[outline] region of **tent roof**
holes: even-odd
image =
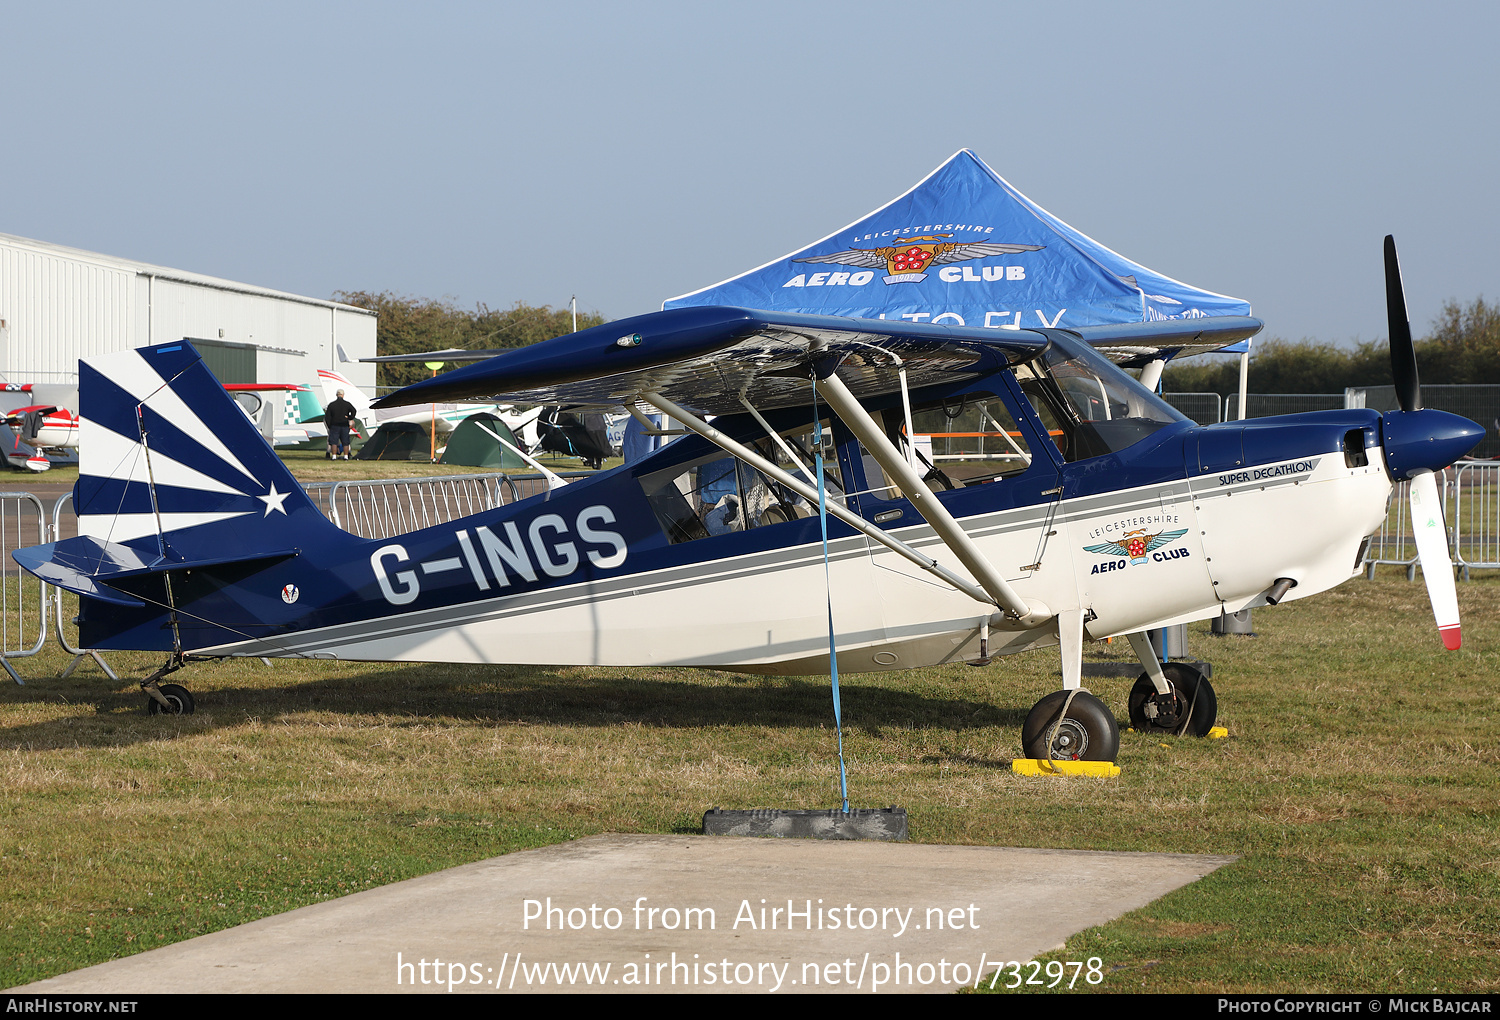
[[[702,305],[732,305],[788,312],[996,327],[1081,326],[1250,314],[1249,302],[1190,286],[1129,260],[1077,230],[1029,200],[966,148],[953,156],[906,193],[846,227],[788,255],[710,287],[666,300],[662,308]]]
[[[478,412],[467,417],[452,431],[440,463],[515,470],[526,467],[519,455],[504,446],[499,439],[517,445],[516,437],[502,419],[490,412]]]

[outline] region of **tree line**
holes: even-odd
[[[573,331],[572,310],[530,305],[519,301],[508,309],[493,309],[481,302],[472,309],[461,308],[450,299],[436,300],[399,295],[391,292],[337,291],[332,299],[377,312],[376,354],[381,355],[422,353],[450,348],[499,351],[528,345]],[[419,362],[377,365],[377,383],[381,388],[404,386],[432,376],[432,372]],[[597,312],[579,312],[577,323],[579,330],[602,324],[606,319]]]
[[[1294,342],[1275,338],[1253,341],[1249,367],[1248,386],[1251,393],[1341,393],[1346,387],[1389,385],[1392,380],[1387,341],[1383,340],[1361,343],[1351,349],[1309,339]],[[1430,333],[1414,343],[1421,381],[1425,383],[1500,383],[1500,303],[1486,303],[1481,296],[1466,306],[1450,300],[1434,321]],[[1239,391],[1239,358],[1209,355],[1178,365],[1169,364],[1161,377],[1164,392],[1213,392],[1225,395]]]

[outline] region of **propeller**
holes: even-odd
[[[1441,502],[1433,469],[1418,467],[1411,470],[1409,485],[1411,517],[1419,561],[1437,626],[1445,648],[1456,651],[1461,645],[1461,632],[1456,590]],[[1384,244],[1390,351],[1393,381],[1400,410],[1408,414],[1421,411],[1420,383],[1394,238],[1387,234]]]
[[[1409,412],[1421,409],[1420,386],[1414,348],[1394,238],[1388,234],[1384,241],[1384,252],[1389,330],[1389,344],[1393,380],[1399,407],[1403,411]]]

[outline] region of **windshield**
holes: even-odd
[[[1036,358],[1016,368],[1016,376],[1030,401],[1069,462],[1124,450],[1167,425],[1187,419],[1087,345],[1055,338]]]

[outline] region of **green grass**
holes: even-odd
[[[22,983],[443,867],[599,832],[693,833],[708,807],[832,806],[837,783],[827,682],[672,669],[419,666],[244,661],[196,664],[176,676],[199,700],[194,717],[146,717],[136,681],[157,659],[122,653],[108,658],[133,678],[115,685],[89,664],[68,680],[49,679],[65,662],[53,652],[18,663],[29,686],[0,688],[0,986]],[[1500,673],[1500,580],[1489,576],[1459,587],[1466,648],[1443,654],[1425,603],[1425,589],[1391,574],[1254,614],[1255,638],[1214,638],[1194,627],[1190,651],[1212,661],[1227,741],[1123,735],[1117,780],[1022,779],[1008,770],[1028,706],[1058,685],[1056,651],[1017,655],[980,670],[965,666],[843,678],[851,799],[857,806],[904,805],[917,842],[1241,855],[1239,862],[1106,926],[1080,933],[1056,959],[1103,958],[1107,991],[1496,991],[1500,978],[1500,726],[1493,684]],[[1121,717],[1128,679],[1089,682]],[[1122,643],[1090,652],[1120,657]]]

